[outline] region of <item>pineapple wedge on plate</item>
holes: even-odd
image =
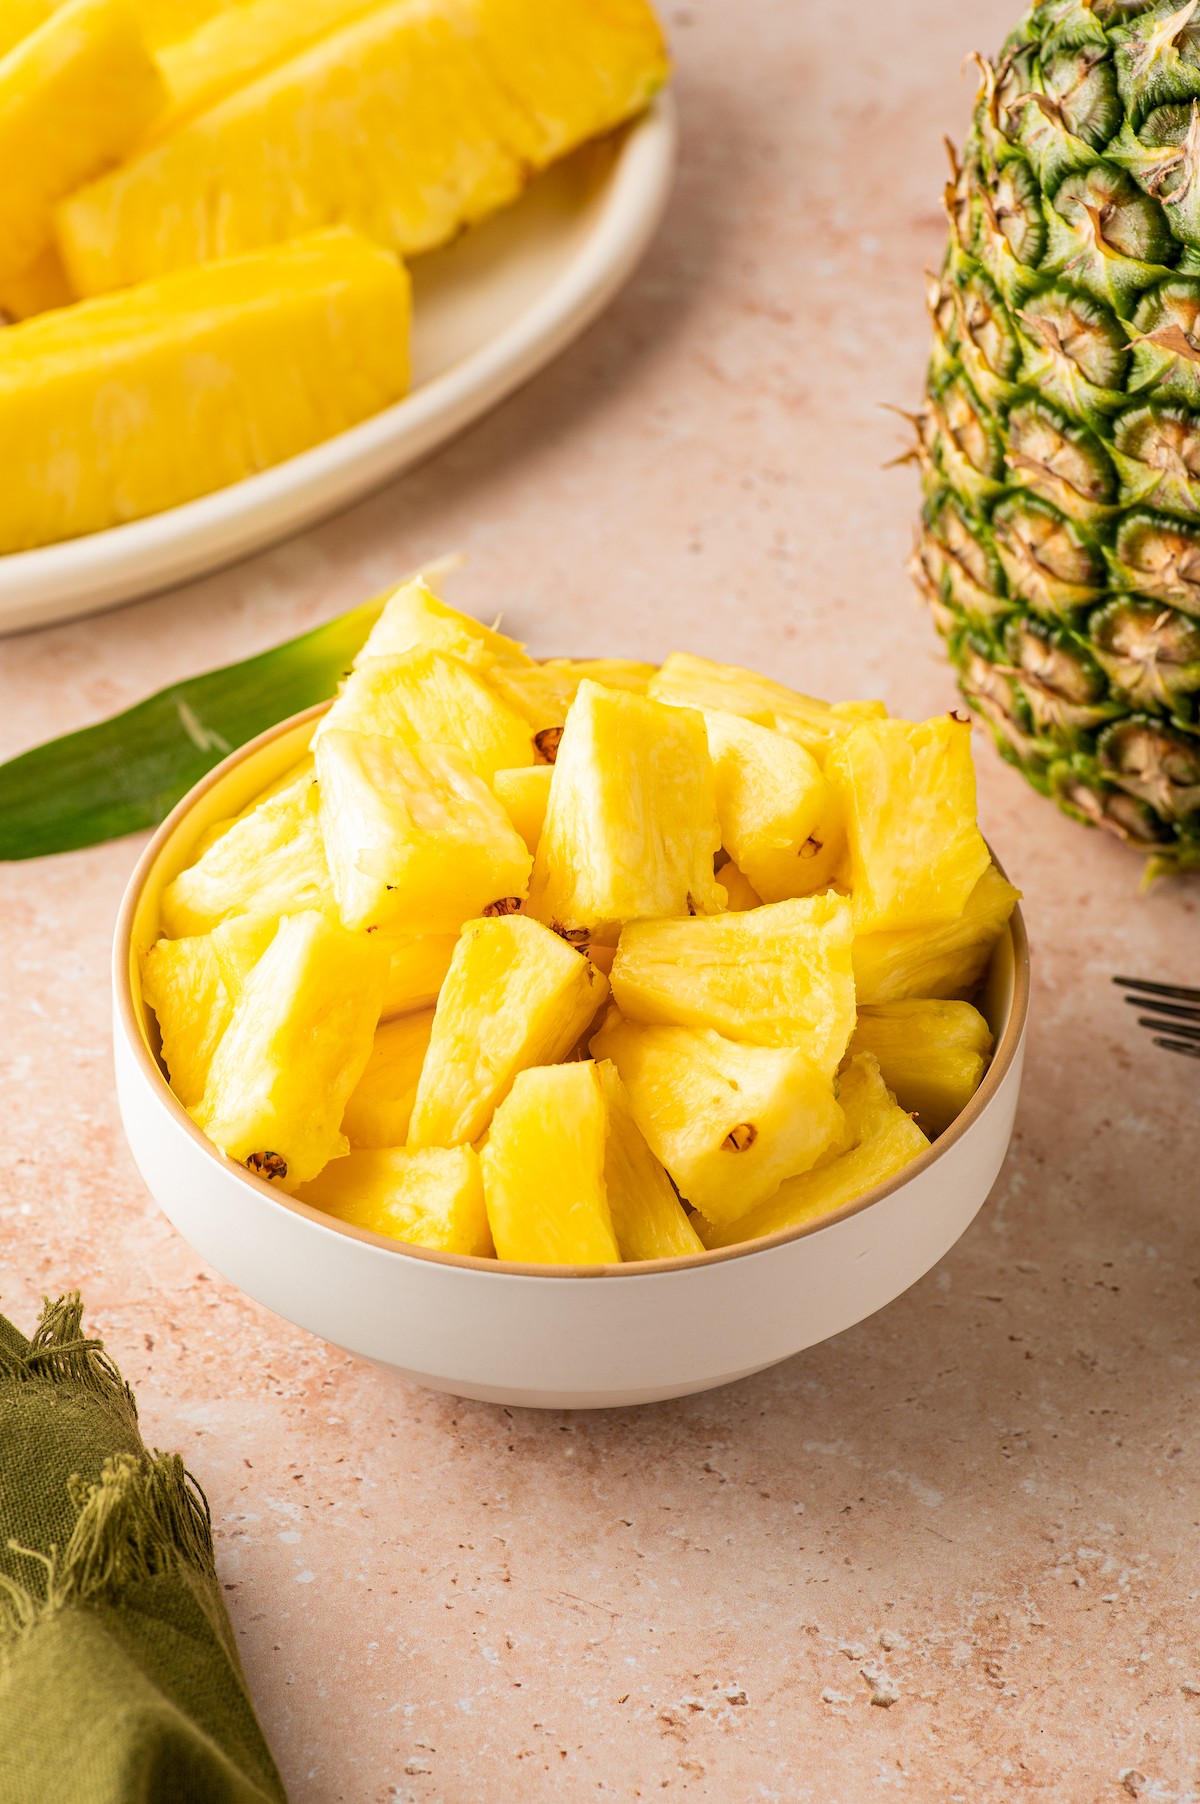
[[[355,1151],[331,1161],[316,1178],[296,1188],[296,1197],[344,1223],[439,1252],[476,1257],[492,1257],[494,1250],[487,1219],[479,1161],[471,1147],[411,1151],[401,1147]]]
[[[702,718],[694,711],[667,707],[625,691],[608,690],[585,679],[580,685],[556,751],[544,828],[536,850],[528,911],[547,924],[580,936],[612,940],[625,922],[645,917],[719,913],[726,899],[713,874],[713,862],[720,845],[712,770]]]
[[[852,925],[850,905],[844,898],[830,893],[707,918],[633,922],[622,931],[611,973],[614,1002],[628,1020],[714,1030],[728,1038],[759,1046],[801,1048],[814,1065],[831,1077],[842,1058],[855,1024],[855,994],[851,960]]]
[[[214,1053],[231,1019],[249,973],[274,937],[279,923],[276,917],[242,916],[219,924],[211,933],[173,940],[161,939],[146,953],[142,968],[142,996],[155,1013],[160,1031],[162,1053],[173,1089],[185,1107],[191,1108],[202,1099]]]
[[[402,584],[388,597],[379,616],[354,662],[356,668],[373,660],[398,658],[407,652],[433,650],[447,653],[486,672],[494,666],[512,663],[522,667],[535,668],[522,645],[442,602],[421,576]]]
[[[863,1052],[875,1055],[884,1082],[895,1096],[900,1107],[914,1115],[923,1132],[932,1140],[942,1133],[970,1101],[984,1076],[994,1040],[985,1018],[964,1000],[910,999],[861,1009],[850,1049],[852,1054]]]
[[[733,1222],[773,1194],[787,1177],[806,1171],[844,1136],[844,1120],[829,1076],[801,1050],[736,1043],[711,1030],[623,1021],[615,1010],[590,1043],[594,1058],[612,1060],[626,1088],[638,1127],[686,1200],[713,1222]]]
[[[433,1010],[426,1010],[379,1024],[364,1072],[347,1100],[341,1128],[352,1149],[377,1149],[402,1146],[407,1138],[418,1083],[433,1024]]]
[[[858,1005],[874,1005],[912,998],[951,998],[968,996],[981,980],[992,953],[1021,895],[990,862],[954,920],[935,927],[856,934],[851,949]]]
[[[387,971],[387,955],[369,936],[352,934],[315,911],[288,916],[248,977],[211,1062],[203,1098],[192,1112],[199,1126],[223,1152],[258,1175],[294,1186],[315,1177],[328,1161],[348,1151],[341,1124],[345,1106],[370,1057]]]
[[[622,1261],[647,1260],[687,1256],[705,1250],[664,1169],[654,1156],[636,1122],[627,1093],[614,1064],[604,1059],[595,1066],[606,1105],[608,1130],[604,1167],[604,1178],[613,1227]]]
[[[334,911],[334,896],[320,828],[317,785],[308,773],[259,803],[229,827],[195,861],[166,887],[160,907],[164,932],[171,937],[202,935],[234,916],[252,913],[272,917],[309,910]]]
[[[328,730],[316,742],[322,835],[342,922],[350,928],[378,927],[400,933],[438,935],[453,931],[494,903],[522,898],[528,887],[531,857],[496,798],[461,754],[444,745]]]
[[[840,1099],[844,1112],[848,1145],[817,1168],[784,1182],[773,1196],[749,1214],[733,1222],[715,1223],[710,1217],[697,1223],[702,1241],[711,1250],[802,1226],[847,1204],[897,1174],[929,1147],[929,1140],[889,1093],[872,1054],[856,1054],[841,1077]]]
[[[605,1185],[605,1158],[608,1127],[604,1094],[593,1062],[579,1062],[522,1070],[495,1115],[481,1159],[488,1220],[498,1258],[515,1262],[563,1264],[606,1264],[620,1261]]]
[[[445,1146],[478,1140],[521,1070],[562,1061],[592,1022],[608,994],[608,981],[592,962],[532,918],[516,914],[470,921],[464,927],[436,1008],[428,1051],[420,1075],[408,1138],[413,1147]]]
[[[453,747],[486,783],[491,783],[497,771],[535,763],[533,736],[526,719],[504,703],[480,673],[457,657],[435,649],[413,649],[394,658],[359,660],[333,705],[314,730],[314,748],[327,733],[340,730]]]

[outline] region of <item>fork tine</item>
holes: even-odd
[[[1200,990],[1119,976],[1114,976],[1112,980],[1117,986],[1133,990],[1137,990],[1151,996],[1157,996],[1187,1002],[1200,1003]]]
[[[1200,1006],[1193,1006],[1149,999],[1140,995],[1128,994],[1123,999],[1129,1005],[1144,1008],[1152,1008],[1158,1015],[1186,1020],[1200,1020]]]
[[[1187,1026],[1150,1017],[1139,1017],[1138,1026],[1165,1031],[1177,1039],[1200,1042],[1200,1026]]]
[[[1152,1043],[1160,1048],[1179,1053],[1191,1058],[1200,1059],[1200,1044],[1183,1042],[1160,1037],[1156,1037]]]

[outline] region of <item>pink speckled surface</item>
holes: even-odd
[[[212,1501],[222,1572],[254,1693],[296,1804],[671,1797],[851,1804],[867,1799],[1195,1800],[1200,1794],[1200,1443],[1195,1430],[1200,1304],[1197,1067],[1137,1043],[1108,975],[1119,969],[1200,983],[1197,882],[1138,893],[1138,861],[1062,820],[980,745],[982,819],[1026,898],[1035,958],[1035,1018],[1016,1144],[989,1206],[945,1264],[882,1316],[766,1375],[690,1402],[586,1418],[516,1414],[409,1389],[272,1318],[204,1269],[151,1206],[126,1153],[112,1098],[106,966],[110,928],[138,843],[0,871],[0,1261],[5,1307],[28,1325],[40,1293],[77,1285],[139,1395],[148,1440],[184,1451]],[[658,245],[619,305],[572,352],[511,403],[401,484],[305,537],[191,589],[85,623],[0,644],[0,751],[8,752],[126,704],[171,677],[248,653],[379,589],[393,575],[448,548],[471,554],[452,598],[505,621],[539,652],[660,654],[677,645],[758,665],[817,693],[877,692],[904,713],[946,707],[951,684],[902,574],[915,502],[911,473],[882,471],[899,433],[877,404],[916,396],[926,346],[921,273],[940,253],[941,132],[962,132],[971,86],[957,75],[964,51],[1000,42],[1008,0],[921,0],[851,10],[804,0],[705,0],[672,13],[685,141],[678,193]]]

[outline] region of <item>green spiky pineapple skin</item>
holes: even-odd
[[[965,698],[988,722],[1001,752],[1072,816],[1106,827],[1152,855],[1155,870],[1200,869],[1200,9],[1174,0],[1036,0],[994,64],[985,64],[972,133],[945,193],[951,232],[946,262],[929,295],[935,337],[925,403],[916,424],[925,500],[914,575],[948,644]]]

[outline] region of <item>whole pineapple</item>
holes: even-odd
[[[1160,871],[1200,867],[1200,0],[1036,0],[995,64],[984,64],[972,135],[945,193],[951,238],[941,278],[930,284],[935,347],[917,437],[926,500],[914,573],[948,642],[966,699],[989,723],[1001,752],[1074,817],[1104,826],[1151,856]]]

